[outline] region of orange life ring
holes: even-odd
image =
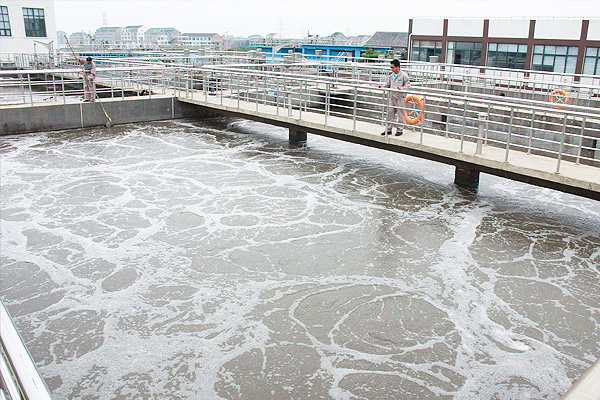
[[[554,103],[554,96],[559,95],[559,94],[563,96],[564,100],[564,104],[568,104],[569,100],[569,96],[568,96],[567,92],[562,89],[556,89],[550,93],[549,98],[549,102]],[[560,107],[553,107],[556,109],[563,109]]]
[[[422,121],[423,115],[424,104],[422,99],[419,96],[415,95],[408,95],[406,99],[406,104],[411,101],[412,101],[416,102],[419,107],[421,111],[416,117],[411,117],[413,116],[409,115],[406,109],[404,111],[404,119],[406,123],[411,125],[415,125]]]

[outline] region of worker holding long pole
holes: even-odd
[[[79,59],[77,60],[82,66],[84,70],[84,102],[94,102],[96,97],[96,85],[95,81],[96,75],[96,66],[93,62],[92,57],[87,57],[85,63]]]
[[[114,126],[112,120],[106,111],[99,98],[96,93],[95,79],[96,77],[96,67],[93,62],[91,57],[87,57],[85,65],[77,56],[72,47],[66,35],[65,34],[65,39],[72,53],[76,60],[82,67],[84,74],[84,102],[94,102],[97,97],[98,101],[107,119],[107,123],[105,125],[108,127]]]

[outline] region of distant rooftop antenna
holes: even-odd
[[[107,13],[105,12],[103,12],[103,26],[107,26],[108,25],[107,18]]]

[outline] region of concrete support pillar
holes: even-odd
[[[289,140],[295,142],[307,141],[307,133],[306,131],[302,131],[294,128],[289,128]]]
[[[457,164],[455,172],[455,178],[454,183],[457,185],[472,188],[477,188],[479,184],[480,171],[474,168],[465,166],[458,166]]]

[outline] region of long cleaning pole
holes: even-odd
[[[73,55],[78,63],[81,67],[83,71],[84,75],[84,79],[91,85],[86,75],[85,70],[82,65],[79,59],[73,49],[66,35],[65,34],[65,39]],[[114,125],[113,124],[112,120],[107,113],[97,93],[95,93],[95,95],[107,119],[106,127],[110,127]]]

